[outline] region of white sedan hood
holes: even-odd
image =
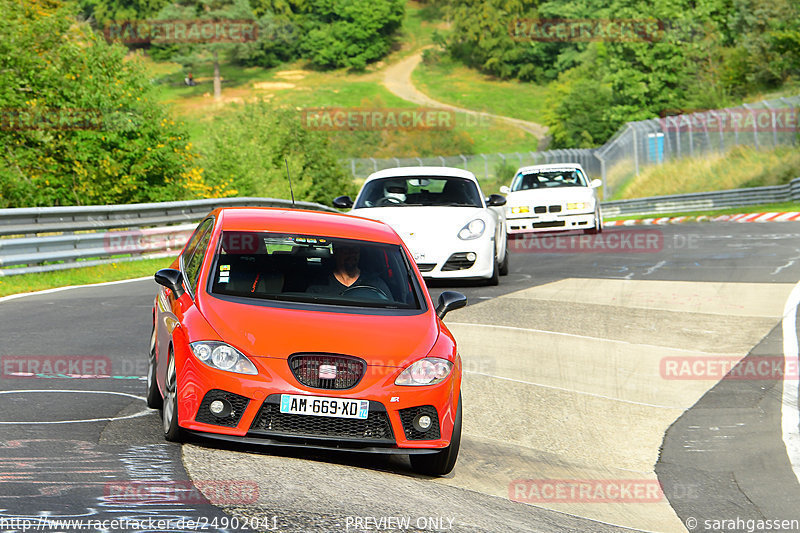
[[[507,195],[507,206],[523,206],[540,205],[563,204],[570,202],[592,202],[595,198],[595,190],[589,187],[558,187],[549,189],[531,189],[512,192]]]

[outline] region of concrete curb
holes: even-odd
[[[626,220],[605,221],[604,226],[658,225],[675,224],[690,222],[767,222],[800,221],[800,212],[767,212],[765,213],[752,213],[728,215],[709,216],[705,215],[651,218]]]

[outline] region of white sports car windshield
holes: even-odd
[[[588,186],[586,179],[580,171],[576,169],[569,169],[561,171],[553,171],[523,174],[518,174],[513,181],[511,188],[512,192],[524,190],[553,188],[562,187],[584,187]]]
[[[396,177],[372,180],[366,184],[356,203],[354,208],[421,206],[483,207],[480,193],[474,182],[462,178],[434,176]]]

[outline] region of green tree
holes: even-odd
[[[304,36],[301,47],[304,55],[317,67],[336,68],[344,67],[361,70],[369,63],[378,60],[390,51],[394,34],[401,26],[404,14],[404,2],[400,0],[308,0],[305,6],[308,15],[304,18]]]
[[[100,29],[106,24],[115,21],[122,21],[141,20],[156,15],[158,11],[167,5],[170,0],[77,0],[83,15],[94,19]]]
[[[204,146],[205,163],[210,178],[216,183],[231,183],[240,195],[285,198],[290,198],[289,185],[286,174],[285,159],[288,163],[296,199],[330,204],[333,197],[354,192],[354,185],[330,147],[329,140],[323,133],[304,129],[296,111],[275,108],[264,102],[246,104],[238,108],[236,112],[217,119],[208,145]]]
[[[547,108],[546,121],[549,127],[553,148],[595,147],[604,143],[616,130],[621,124],[609,118],[609,108],[612,102],[612,91],[610,87],[596,80],[581,78],[571,80],[565,75],[555,86]]]
[[[162,9],[156,18],[160,20],[177,20],[186,21],[205,20],[209,21],[232,20],[255,20],[248,0],[180,0]],[[162,58],[168,57],[174,61],[187,66],[209,61],[213,63],[214,73],[213,86],[215,99],[221,99],[221,87],[220,54],[247,55],[240,50],[247,44],[238,42],[179,42],[167,45],[158,49],[157,55]]]
[[[0,206],[7,207],[118,203],[170,200],[226,193],[205,182],[183,127],[175,122],[157,102],[147,75],[137,60],[125,60],[126,48],[108,44],[86,24],[76,24],[74,6],[66,6],[55,0],[30,1],[0,0],[0,164]]]

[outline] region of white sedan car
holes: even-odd
[[[517,171],[510,187],[501,187],[500,191],[507,195],[506,218],[508,234],[512,236],[527,233],[572,230],[582,230],[586,233],[599,233],[603,230],[602,215],[596,189],[603,184],[599,179],[589,181],[583,168],[577,164],[554,164],[523,167]]]
[[[381,221],[388,224],[399,234],[412,254],[423,277],[441,279],[481,279],[492,285],[498,284],[498,276],[508,274],[508,251],[503,208],[507,200],[499,194],[484,198],[475,175],[462,169],[444,167],[400,167],[375,172],[368,177],[354,203],[347,195],[334,199],[334,206],[341,208],[352,207],[351,214]]]

